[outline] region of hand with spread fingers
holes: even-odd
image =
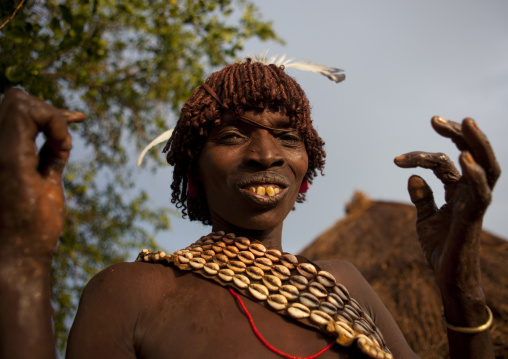
[[[82,113],[60,110],[18,89],[12,89],[7,91],[0,105],[0,166],[1,170],[0,177],[0,233],[2,252],[8,254],[18,251],[29,257],[46,258],[50,256],[62,229],[63,221],[64,200],[61,176],[71,149],[71,139],[67,129],[68,123],[81,121],[85,118]],[[36,151],[35,138],[40,131],[45,135],[46,141],[38,155]]]
[[[427,260],[433,270],[442,295],[447,326],[460,329],[449,338],[451,352],[462,350],[469,345],[452,345],[456,338],[467,333],[467,328],[475,328],[490,320],[490,314],[485,306],[485,298],[481,285],[481,272],[479,263],[480,239],[483,217],[491,201],[492,191],[501,171],[492,148],[487,138],[481,131],[473,119],[467,118],[460,124],[437,116],[432,119],[432,126],[440,135],[450,138],[461,152],[459,159],[462,175],[451,161],[444,153],[411,152],[397,157],[394,161],[399,167],[408,168],[420,167],[431,169],[444,185],[445,191],[445,204],[437,209],[431,189],[421,177],[414,175],[409,178],[408,189],[411,199],[417,210],[417,231],[419,240]],[[491,338],[484,338],[488,343]]]

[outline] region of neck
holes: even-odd
[[[241,236],[249,238],[251,240],[257,240],[261,242],[268,249],[277,249],[282,251],[282,247],[281,243],[282,239],[282,223],[278,226],[274,228],[267,229],[261,230],[255,230],[242,228],[231,225],[232,224],[225,225],[220,222],[214,222],[212,229],[215,232],[219,231],[223,231],[226,233],[234,233],[237,237]]]

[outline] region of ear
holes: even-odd
[[[309,187],[309,183],[307,179],[304,179],[301,184],[300,188],[299,189],[299,193],[306,193],[308,191]]]
[[[194,198],[196,198],[198,195],[198,186],[195,179],[194,181],[189,175],[187,178],[187,190],[189,197]]]

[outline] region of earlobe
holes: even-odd
[[[188,186],[187,191],[190,198],[197,198],[198,194],[198,187],[195,181],[190,178],[188,175],[187,188]]]
[[[299,193],[306,193],[308,191],[309,187],[309,183],[307,179],[304,179],[304,182],[303,180],[299,189]]]

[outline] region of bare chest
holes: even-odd
[[[240,306],[226,288],[189,273],[176,278],[176,285],[165,293],[155,305],[143,309],[135,329],[135,345],[139,358],[158,358],[282,358],[266,347],[255,334]],[[266,341],[279,350],[294,356],[304,357],[316,353],[333,340],[311,328],[304,327],[261,306],[248,298],[241,297],[252,317],[257,328]],[[324,353],[320,358],[359,358],[364,357],[356,351],[345,350],[336,345],[332,349]]]

